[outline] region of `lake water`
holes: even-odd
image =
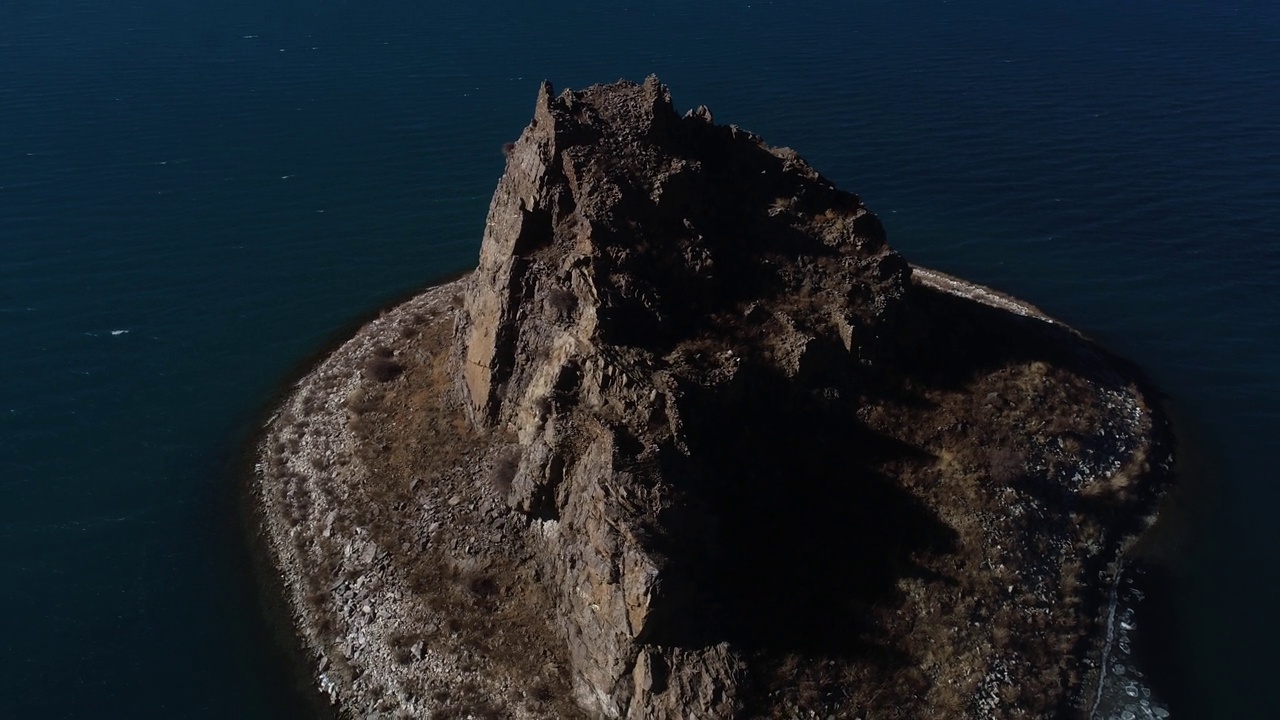
[[[1159,546],[1161,619],[1145,618],[1172,669],[1163,693],[1176,718],[1259,718],[1273,715],[1280,604],[1280,476],[1280,5],[1259,0],[1079,0],[1073,3],[919,0],[899,2],[481,2],[455,10],[407,0],[129,0],[0,0],[0,718],[275,718],[302,713],[262,617],[236,515],[238,455],[266,403],[311,354],[391,299],[474,262],[504,144],[528,122],[539,80],[561,88],[659,73],[682,109],[700,104],[777,145],[790,145],[881,215],[893,244],[912,260],[1001,288],[1074,324],[1145,367],[1170,397],[1194,472],[1176,508],[1174,529]]]

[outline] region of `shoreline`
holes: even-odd
[[[256,606],[268,637],[264,638],[287,666],[282,669],[293,686],[291,692],[308,710],[306,717],[315,720],[337,720],[341,715],[339,709],[321,690],[315,681],[314,660],[300,633],[289,592],[289,581],[282,572],[267,537],[269,519],[260,497],[261,488],[256,467],[260,460],[262,443],[281,406],[289,400],[325,360],[342,348],[363,328],[387,313],[437,287],[453,283],[470,274],[470,269],[442,273],[434,281],[391,296],[381,305],[345,322],[329,333],[318,347],[290,366],[269,396],[262,401],[246,421],[245,437],[239,443],[230,466],[236,485],[234,502],[237,516],[235,524],[240,544],[249,564],[247,574],[255,584]]]
[[[1166,477],[1161,490],[1147,504],[1151,511],[1119,526],[1122,537],[1118,551],[1105,570],[1109,574],[1098,581],[1109,589],[1102,634],[1096,638],[1091,656],[1096,665],[1087,684],[1094,694],[1084,718],[1093,720],[1126,710],[1126,698],[1118,683],[1133,684],[1149,693],[1154,689],[1156,702],[1173,703],[1173,711],[1178,709],[1181,692],[1161,681],[1179,676],[1185,670],[1170,660],[1154,656],[1148,644],[1153,630],[1169,630],[1170,598],[1148,597],[1147,587],[1167,588],[1171,585],[1169,561],[1161,555],[1184,540],[1186,529],[1178,526],[1186,518],[1166,516],[1188,492],[1183,483],[1187,458],[1174,451],[1181,438],[1175,430],[1179,423],[1169,399],[1141,367],[1037,307],[1007,293],[940,271],[912,264],[913,281],[936,290],[1039,321],[1071,333],[1089,345],[1134,382],[1160,422],[1154,423],[1152,441],[1158,452],[1173,459],[1169,466],[1159,471]],[[1137,642],[1131,640],[1135,607],[1146,605],[1146,618],[1155,613],[1155,622],[1144,621]],[[1128,609],[1123,626],[1116,619],[1117,606]],[[1118,662],[1121,669],[1113,678],[1106,675]],[[1129,646],[1118,659],[1112,659],[1119,648]],[[1167,704],[1165,714],[1151,717],[1169,717]],[[1140,700],[1151,701],[1151,694]]]
[[[286,503],[275,502],[266,481],[264,459],[270,454],[266,445],[280,428],[283,414],[317,383],[322,375],[339,367],[344,360],[367,347],[387,326],[389,317],[396,318],[423,305],[439,305],[442,294],[458,282],[453,280],[429,287],[390,307],[382,309],[334,347],[318,355],[318,361],[281,392],[253,444],[254,461],[245,497],[248,508],[254,513],[255,539],[266,568],[273,570],[275,595],[292,631],[296,655],[302,666],[298,675],[306,678],[314,696],[337,717],[350,710],[339,705],[334,683],[324,674],[332,662],[333,649],[318,636],[316,628],[325,621],[308,607],[307,595],[315,590],[307,587],[309,578],[305,566],[305,555],[289,545],[290,536],[299,523],[285,521]],[[327,435],[307,449],[324,453],[319,446],[328,442],[345,448],[351,440],[333,423]],[[341,414],[345,397],[332,396],[326,409],[331,417]],[[343,381],[340,389],[351,390],[360,382],[357,375]],[[306,465],[295,468],[314,485],[317,479]]]
[[[1066,329],[1083,337],[1077,330],[1045,313],[1037,307],[1005,293],[940,271],[912,264],[912,280],[919,284],[936,290],[980,303],[996,309],[1007,311],[1014,314],[1043,321],[1051,325]]]
[[[297,527],[321,528],[321,538],[335,524],[337,508],[332,502],[304,501],[304,512],[289,519],[288,493],[301,498],[322,484],[318,474],[330,471],[357,485],[366,482],[358,462],[337,463],[339,456],[357,459],[352,437],[341,421],[350,420],[349,400],[362,386],[360,366],[376,356],[378,346],[394,347],[415,316],[451,317],[450,297],[464,286],[466,275],[432,286],[384,310],[327,353],[316,353],[320,360],[277,395],[275,408],[254,445],[257,459],[246,498],[247,510],[257,509],[257,542],[276,582],[290,618],[301,669],[317,697],[327,697],[339,713],[357,715],[378,712],[375,690],[398,683],[402,687],[423,669],[397,673],[396,669],[407,650],[419,666],[426,660],[432,673],[450,683],[461,683],[466,674],[444,657],[429,657],[432,651],[420,640],[401,648],[374,647],[367,641],[378,629],[389,638],[415,622],[422,609],[405,606],[406,587],[385,580],[386,568],[377,569],[385,553],[353,536],[353,544],[342,547],[342,560],[365,568],[361,576],[378,575],[382,601],[362,599],[354,611],[351,628],[326,639],[324,613],[317,611],[315,596],[335,589],[318,587],[304,560],[310,554],[289,541],[298,535]],[[1160,394],[1140,370],[1035,308],[1003,293],[932,270],[914,267],[916,285],[1065,330],[1102,353],[1103,359],[1136,383],[1142,397],[1157,403]],[[433,707],[431,700],[402,690],[399,694],[400,708],[413,714]],[[493,447],[468,455],[479,469],[497,464]],[[1125,548],[1149,525],[1150,517],[1130,518]],[[269,444],[292,438],[295,444],[292,456],[279,465],[280,449]],[[276,498],[268,486],[283,475],[293,485]],[[281,427],[303,421],[304,433],[286,438]],[[541,717],[534,703],[513,717]],[[1100,660],[1102,637],[1094,636],[1091,656]],[[392,669],[370,682],[367,676],[381,667]],[[319,431],[324,439],[307,441],[307,430]],[[1165,426],[1163,410],[1151,407],[1150,412]],[[351,664],[368,668],[347,678]],[[373,612],[383,602],[389,603],[390,612]],[[1099,683],[1086,681],[1083,686],[1097,690]],[[468,480],[475,483],[483,473],[476,472]],[[350,638],[363,639],[358,650]],[[1156,438],[1158,446],[1172,441]],[[366,623],[360,615],[372,616]],[[1091,673],[1096,678],[1097,662]]]

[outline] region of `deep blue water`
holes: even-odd
[[[882,215],[892,243],[912,260],[1003,288],[1084,329],[1150,371],[1184,422],[1184,446],[1199,470],[1178,509],[1180,533],[1162,549],[1173,621],[1161,627],[1175,672],[1175,717],[1263,718],[1273,715],[1280,608],[1280,451],[1280,6],[1261,0],[1079,0],[1073,3],[917,0],[901,2],[479,2],[454,10],[408,0],[210,0],[0,0],[0,604],[0,718],[287,718],[298,712],[261,616],[236,516],[236,457],[264,405],[310,354],[387,300],[473,262],[505,143],[527,123],[540,79],[565,87],[659,73],[682,108],[702,104],[774,144],[791,146]]]

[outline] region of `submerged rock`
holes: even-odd
[[[652,78],[556,94],[544,83],[529,127],[512,146],[491,205],[477,271],[379,319],[304,380],[267,433],[258,478],[264,525],[304,642],[327,670],[320,683],[351,715],[397,711],[408,715],[645,718],[798,717],[1040,717],[1085,710],[1106,574],[1125,540],[1145,524],[1169,473],[1170,441],[1136,371],[1024,303],[931,271],[913,268],[887,245],[881,224],[856,196],[838,189],[790,149],[772,147],[737,127],[715,125],[705,107],[679,116],[665,87]],[[314,592],[358,571],[365,588]],[[374,359],[396,364],[396,374],[361,372]]]

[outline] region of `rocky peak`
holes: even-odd
[[[838,190],[789,148],[770,148],[758,138],[734,127],[713,125],[705,107],[679,118],[664,87],[652,76],[641,85],[622,82],[554,96],[548,83],[539,92],[533,121],[510,150],[508,163],[490,207],[476,282],[467,304],[466,390],[478,424],[489,426],[510,420],[533,370],[561,337],[571,337],[587,348],[630,348],[655,360],[712,336],[746,345],[776,341],[778,325],[796,333],[837,337],[849,352],[871,353],[871,337],[853,337],[877,324],[900,296],[910,270],[885,244],[881,225],[856,196]],[[774,348],[785,356],[795,348]]]
[[[713,123],[705,107],[679,117],[666,88],[651,76],[642,85],[622,82],[554,95],[548,83],[539,92],[533,120],[513,146],[490,208],[478,268],[472,279],[458,331],[465,403],[478,427],[511,433],[521,458],[507,502],[546,527],[541,561],[558,592],[562,630],[570,647],[580,704],[608,717],[674,717],[686,707],[725,717],[735,705],[738,656],[727,641],[741,621],[717,611],[730,589],[713,581],[723,548],[724,458],[734,443],[709,430],[730,421],[754,428],[852,392],[872,359],[885,354],[882,329],[902,302],[910,267],[886,245],[880,223],[854,195],[839,190],[790,149],[769,147],[751,133]]]

